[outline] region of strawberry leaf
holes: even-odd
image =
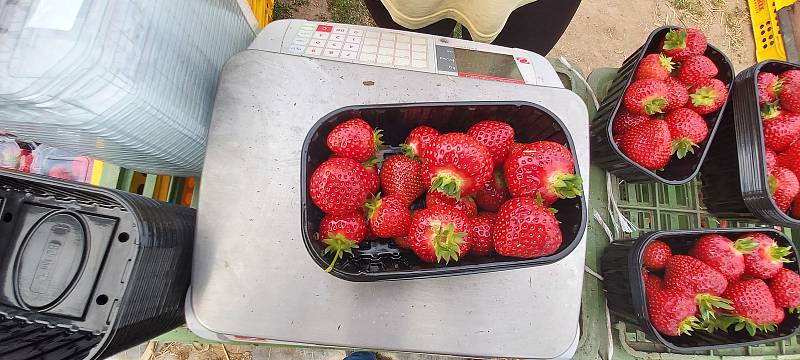
[[[459,245],[464,242],[465,233],[455,231],[455,226],[451,223],[444,225],[439,220],[431,221],[431,228],[433,235],[432,243],[437,260],[438,263],[444,260],[446,264],[450,261],[458,261],[462,251]]]
[[[689,153],[694,153],[694,148],[699,146],[693,142],[687,137],[685,137],[680,139],[672,141],[672,153],[676,155],[678,159],[682,159]]]
[[[334,256],[329,266],[325,270],[325,272],[330,272],[334,267],[338,259],[342,258],[345,252],[352,255],[352,249],[358,248],[358,244],[354,241],[349,239],[342,234],[338,233],[328,233],[323,242],[328,245],[323,251],[323,255],[327,255],[334,252]]]
[[[438,191],[452,198],[457,199],[461,199],[461,187],[463,182],[454,175],[449,175],[439,174],[432,180],[430,191]]]
[[[792,248],[790,247],[786,247],[772,246],[769,250],[769,254],[771,259],[775,261],[786,262],[790,262],[790,260],[786,259],[786,256],[790,256]]]
[[[777,116],[780,115],[780,111],[778,107],[778,101],[766,103],[761,107],[761,115],[763,120],[768,120]]]
[[[734,242],[734,247],[737,252],[744,254],[750,253],[758,248],[759,243],[755,241],[752,237],[748,237],[739,239]]]
[[[778,181],[774,176],[770,175],[769,175],[767,179],[769,195],[774,195],[775,192],[779,186],[779,182]]]
[[[688,31],[681,29],[671,30],[665,35],[665,40],[664,44],[662,48],[663,50],[684,49],[686,46],[686,39],[688,35]]]
[[[674,65],[676,65],[672,62],[672,58],[667,56],[663,54],[659,54],[659,61],[662,67],[666,70],[670,72],[674,71]]]
[[[572,174],[561,173],[552,177],[550,183],[551,190],[561,199],[574,198],[581,195],[582,191],[582,177]]]
[[[644,110],[647,115],[652,115],[658,113],[663,113],[663,109],[667,106],[667,102],[664,98],[660,97],[655,97],[649,100],[644,103]]]
[[[690,96],[693,106],[706,106],[713,105],[718,98],[719,94],[714,88],[710,87],[701,87],[692,94]]]

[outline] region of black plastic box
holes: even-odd
[[[612,130],[612,121],[623,107],[622,101],[625,91],[632,82],[638,64],[647,54],[658,53],[661,40],[669,30],[677,28],[672,26],[666,26],[654,30],[649,36],[646,43],[624,61],[608,90],[608,94],[603,100],[591,125],[592,136],[591,141],[592,162],[616,176],[629,182],[659,181],[671,185],[685,184],[696,176],[705,157],[709,146],[715,138],[718,122],[725,109],[725,105],[715,112],[703,116],[709,126],[708,138],[693,152],[682,159],[673,157],[664,170],[657,173],[643,167],[629,159],[613,141]],[[729,59],[716,47],[709,45],[705,55],[712,60],[719,70],[718,79],[727,84],[730,92],[735,73]]]
[[[181,325],[184,321],[183,306],[190,279],[195,217],[195,210],[159,202],[136,195],[60,180],[0,170],[0,330],[0,359],[101,359],[132,347]]]
[[[712,229],[657,231],[648,233],[635,240],[616,241],[607,246],[601,258],[601,268],[608,306],[611,313],[636,326],[646,333],[648,339],[662,344],[671,350],[679,352],[693,352],[724,348],[748,346],[774,342],[795,336],[800,328],[800,320],[795,314],[788,314],[775,333],[765,334],[760,332],[751,337],[746,331],[735,332],[729,329],[728,333],[718,331],[712,334],[701,330],[694,331],[691,336],[670,337],[660,334],[651,324],[647,310],[642,275],[642,255],[647,245],[656,239],[668,244],[675,254],[687,254],[692,245],[700,236],[708,234],[719,234],[734,239],[740,235],[752,232],[768,234],[782,246],[791,246],[793,250],[789,258],[791,261],[783,266],[797,272],[800,271],[797,260],[797,250],[793,243],[784,234],[769,228],[752,228],[750,229]]]
[[[800,228],[800,219],[794,219],[777,207],[771,197],[767,181],[763,127],[760,111],[756,78],[759,72],[764,71],[778,74],[786,70],[800,69],[800,65],[771,60],[759,63],[741,72],[735,79],[732,111],[727,111],[719,132],[721,142],[712,145],[707,163],[703,167],[701,175],[704,201],[710,212],[722,216],[760,219],[765,222],[790,227]]]
[[[525,102],[461,102],[457,103],[427,103],[363,106],[356,106],[339,109],[325,116],[314,125],[305,139],[302,152],[301,178],[303,239],[309,254],[322,269],[327,268],[331,259],[322,255],[325,245],[319,239],[318,228],[323,215],[322,211],[315,206],[308,192],[310,178],[316,168],[332,154],[326,144],[327,135],[337,125],[354,117],[360,117],[375,127],[383,129],[384,143],[395,145],[402,143],[413,128],[422,125],[428,125],[443,133],[454,132],[466,132],[471,125],[483,120],[492,119],[507,122],[516,130],[516,141],[525,143],[541,140],[548,140],[562,143],[575,153],[574,143],[561,120],[548,111],[534,104]],[[373,281],[445,276],[485,272],[543,265],[556,262],[568,255],[579,243],[584,233],[588,217],[587,205],[584,197],[556,201],[553,207],[558,210],[556,216],[560,222],[563,239],[562,245],[554,255],[533,259],[522,259],[498,256],[484,257],[469,255],[447,266],[425,263],[409,250],[397,248],[389,239],[362,243],[352,256],[347,255],[338,261],[330,274],[349,281]],[[575,160],[575,172],[580,175],[577,160]]]

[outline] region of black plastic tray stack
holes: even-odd
[[[388,144],[400,144],[414,127],[427,124],[443,133],[454,132],[466,132],[470,126],[482,120],[491,119],[507,122],[515,129],[516,141],[525,143],[541,140],[549,140],[563,144],[575,152],[575,145],[565,126],[554,114],[534,104],[525,102],[458,102],[391,105],[357,106],[339,109],[325,116],[309,131],[303,147],[301,175],[302,183],[302,222],[304,242],[310,255],[321,268],[327,268],[331,258],[322,256],[324,245],[318,238],[318,226],[324,214],[313,203],[308,193],[308,183],[314,170],[332,154],[326,144],[327,135],[337,125],[354,117],[360,117],[375,127],[383,129],[384,142]],[[397,248],[392,242],[385,239],[363,243],[353,256],[348,255],[338,261],[331,274],[343,279],[353,281],[367,281],[390,280],[467,274],[543,265],[556,262],[568,255],[578,245],[586,227],[588,216],[587,204],[584,197],[556,201],[554,206],[563,236],[562,247],[553,255],[529,260],[498,256],[484,257],[468,256],[449,266],[429,264],[422,261],[409,250]],[[580,175],[576,159],[575,170]]]
[[[770,195],[767,180],[764,140],[759,105],[756,78],[760,70],[778,74],[788,69],[800,69],[799,65],[776,61],[765,61],[749,68],[737,75],[734,85],[733,111],[727,111],[718,132],[720,141],[715,141],[709,152],[708,160],[703,166],[701,177],[703,184],[703,200],[710,212],[722,216],[760,219],[765,222],[790,227],[800,227],[800,220],[792,218],[777,208]]]
[[[183,324],[183,303],[190,279],[195,217],[194,210],[160,202],[127,193],[2,170],[0,174],[0,359],[101,359],[141,343]]]
[[[709,146],[714,140],[720,118],[724,112],[725,106],[713,113],[702,116],[707,119],[713,119],[709,123],[709,134],[707,140],[691,153],[682,159],[673,158],[663,171],[653,172],[628,159],[613,141],[611,121],[623,107],[622,98],[627,87],[631,84],[636,69],[640,61],[648,54],[658,52],[661,40],[667,32],[676,27],[666,26],[654,30],[649,36],[646,43],[625,60],[619,69],[616,76],[591,125],[592,136],[591,140],[592,162],[616,176],[629,182],[659,181],[671,185],[678,185],[686,183],[696,176],[705,157]],[[727,84],[732,84],[735,75],[733,68],[727,56],[713,46],[709,45],[705,55],[710,58],[719,69],[719,74],[717,78]]]
[[[639,239],[613,242],[605,249],[601,259],[601,268],[608,306],[612,313],[644,331],[649,339],[662,344],[672,351],[683,352],[696,352],[724,348],[748,346],[774,342],[795,336],[800,328],[800,320],[795,316],[787,316],[775,333],[765,334],[761,332],[752,337],[744,331],[716,332],[712,334],[699,330],[692,332],[691,336],[670,337],[660,334],[651,324],[647,310],[642,275],[642,255],[646,246],[654,240],[659,240],[669,244],[675,254],[687,254],[690,248],[699,237],[706,234],[721,234],[732,239],[750,232],[759,232],[769,235],[782,246],[791,246],[793,250],[790,259],[784,266],[796,272],[800,271],[796,256],[797,251],[792,241],[782,233],[768,228],[753,228],[751,229],[714,229],[659,231],[644,234]]]

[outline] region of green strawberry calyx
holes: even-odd
[[[686,46],[686,39],[688,35],[688,31],[681,29],[676,30],[670,30],[665,36],[665,41],[662,50],[684,49]]]
[[[690,316],[685,318],[678,324],[677,329],[677,335],[687,335],[691,336],[691,332],[696,329],[700,328],[700,324],[698,319],[694,316]]]
[[[373,132],[373,147],[376,152],[384,149],[387,147],[384,143],[382,139],[383,133],[382,135],[383,130],[381,129],[375,129]]]
[[[461,199],[461,190],[464,184],[464,180],[459,176],[455,174],[446,172],[440,172],[432,179],[431,184],[430,191],[438,191],[452,198],[457,199]]]
[[[330,272],[334,267],[338,259],[342,258],[344,253],[353,254],[351,249],[358,248],[358,244],[354,241],[349,239],[341,233],[328,233],[323,242],[328,245],[323,251],[323,255],[327,255],[334,252],[334,256],[329,266],[325,270],[325,272]]]
[[[775,324],[770,323],[764,324],[756,324],[751,319],[737,315],[729,315],[725,314],[720,316],[717,321],[712,326],[727,332],[732,325],[734,326],[733,331],[739,331],[746,330],[750,336],[754,336],[759,331],[766,333],[775,331],[776,327]]]
[[[545,202],[541,194],[542,193],[536,192],[535,202],[540,205],[545,206]],[[550,207],[547,209],[550,213],[555,214],[559,213],[558,212],[558,210],[552,207]]]
[[[458,257],[461,253],[461,249],[459,245],[464,242],[465,233],[455,231],[455,227],[453,223],[444,224],[438,220],[434,220],[429,223],[432,231],[432,244],[438,262],[442,262],[443,259],[447,264],[450,261],[458,261]]]
[[[727,299],[709,294],[705,293],[702,293],[695,296],[695,300],[700,311],[701,318],[705,321],[716,318],[717,316],[717,309],[730,310],[734,310],[731,305],[731,301]]]
[[[778,107],[778,101],[774,102],[766,103],[761,107],[761,115],[763,120],[768,120],[780,116],[781,112]]]
[[[662,67],[666,70],[670,72],[674,71],[674,65],[676,65],[672,62],[672,58],[667,56],[663,54],[659,54],[659,61]]]
[[[583,182],[581,177],[575,174],[563,173],[556,173],[555,175],[551,176],[549,180],[550,188],[560,199],[570,199],[582,195],[582,186]]]
[[[418,152],[414,146],[410,144],[408,144],[404,143],[400,145],[402,151],[404,155],[412,159],[417,160],[421,160],[421,158],[418,153]]]
[[[694,149],[699,146],[692,141],[692,140],[687,137],[683,137],[683,138],[672,141],[672,154],[676,154],[679,159],[683,159],[686,155],[690,153],[694,153]]]
[[[495,171],[494,174],[494,183],[497,187],[499,189],[503,189],[507,188],[507,185],[502,171]]]
[[[800,307],[795,307],[793,308],[789,308],[787,309],[790,314],[793,314],[800,313]]]
[[[690,96],[693,106],[708,106],[712,105],[716,102],[719,97],[719,92],[712,87],[701,87],[694,92]]]
[[[779,95],[784,83],[784,80],[782,79],[778,79],[771,86],[773,91],[776,96]]]
[[[782,262],[787,263],[791,261],[785,258],[790,255],[792,251],[792,247],[781,247],[776,245],[772,245],[768,250],[768,254],[772,261],[778,262]]]
[[[373,196],[366,202],[365,202],[363,206],[365,210],[367,216],[367,220],[372,219],[375,213],[382,203],[381,196],[380,192]]]
[[[667,106],[667,100],[659,96],[650,98],[644,102],[644,110],[647,115],[652,115],[658,113],[663,113],[663,109]]]
[[[751,237],[745,237],[747,238],[742,238],[735,241],[733,246],[735,251],[742,254],[747,254],[755,251],[760,244]]]
[[[775,191],[778,189],[779,185],[780,185],[778,180],[773,175],[769,175],[767,179],[768,187],[768,191],[770,195],[774,195]]]

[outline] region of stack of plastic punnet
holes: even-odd
[[[195,175],[201,171],[207,132],[219,70],[228,58],[246,47],[254,37],[254,33],[236,0],[58,0],[19,0],[0,2],[0,130],[15,134],[21,138],[33,140],[144,172],[178,175]]]

